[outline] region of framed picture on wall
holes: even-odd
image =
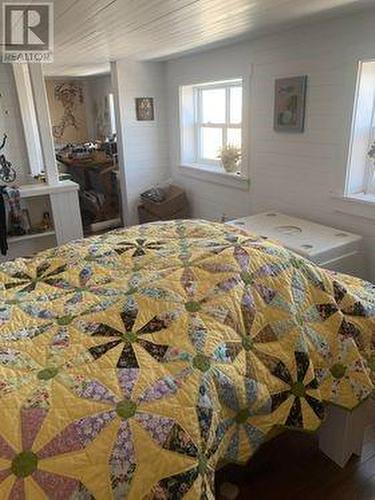
[[[274,124],[274,130],[281,132],[291,132],[302,133],[304,130],[306,93],[307,81],[307,76],[284,78],[276,79],[275,84]]]
[[[141,97],[135,99],[136,107],[136,117],[138,121],[154,121],[154,99],[151,97]]]

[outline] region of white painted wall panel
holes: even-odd
[[[166,111],[167,107],[165,84],[165,63],[145,63],[126,60],[121,60],[117,62],[120,114],[122,118],[122,125],[124,141],[124,149],[126,188],[126,192],[129,214],[129,223],[134,224],[138,222],[137,211],[137,206],[139,202],[139,195],[148,188],[166,181],[169,176],[169,169],[167,121]],[[155,121],[136,121],[135,102],[135,97],[153,97],[155,108]]]
[[[333,193],[343,192],[344,186],[358,59],[375,57],[375,14],[367,13],[309,25],[267,37],[169,61],[167,65],[168,75],[170,158],[172,173],[175,180],[185,185],[193,201],[194,215],[207,218],[219,218],[223,211],[232,217],[272,209],[313,220],[363,235],[370,267],[369,277],[375,282],[375,219],[366,218],[340,213]],[[221,78],[240,76],[252,66],[250,101],[250,127],[248,138],[252,186],[249,193],[185,177],[178,168],[177,89],[181,85]],[[275,133],[273,129],[274,80],[278,77],[308,74],[308,83],[305,134]]]

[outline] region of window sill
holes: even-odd
[[[250,186],[250,178],[234,173],[228,173],[214,166],[191,164],[184,164],[179,167],[179,173],[186,176],[205,181],[228,186],[245,191],[248,191]]]
[[[360,217],[371,219],[375,219],[375,194],[371,194],[357,193],[359,194],[341,195],[335,195],[333,196],[337,202],[337,211],[343,213]]]

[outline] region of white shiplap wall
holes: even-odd
[[[375,281],[375,219],[361,217],[340,213],[338,203],[332,195],[343,191],[345,179],[346,165],[358,59],[375,57],[375,14],[351,16],[304,26],[278,34],[171,61],[167,63],[169,106],[170,159],[173,178],[186,187],[192,201],[195,216],[218,219],[223,211],[231,217],[272,209],[299,216],[360,234],[364,236],[367,256],[371,266],[369,278]],[[250,102],[250,127],[248,135],[248,145],[250,153],[250,173],[252,184],[250,193],[193,179],[182,174],[178,166],[178,85],[237,76],[247,73],[251,67]],[[283,134],[273,132],[273,108],[274,80],[278,77],[308,74],[308,85],[306,115],[306,131],[302,134]]]
[[[6,148],[2,151],[15,169],[17,173],[17,184],[23,184],[28,180],[29,168],[27,153],[17,95],[14,81],[12,68],[10,64],[5,64],[0,62],[0,142],[2,141],[3,133],[7,133],[8,137]]]
[[[126,193],[129,215],[129,224],[138,223],[137,208],[140,193],[151,187],[166,181],[169,175],[168,139],[167,126],[165,76],[165,63],[139,62],[124,60],[119,60],[117,64],[120,112],[124,142],[125,173],[126,183]],[[136,121],[135,102],[135,97],[153,97],[155,108],[155,121]]]

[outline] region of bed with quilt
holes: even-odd
[[[21,259],[0,265],[0,499],[180,499],[214,498],[214,471],[225,462],[246,462],[273,430],[281,427],[307,431],[317,430],[325,416],[325,405],[329,402],[352,410],[373,391],[375,312],[375,288],[369,282],[325,271],[272,242],[227,225],[198,221],[176,221],[137,226],[74,242],[27,259]]]

